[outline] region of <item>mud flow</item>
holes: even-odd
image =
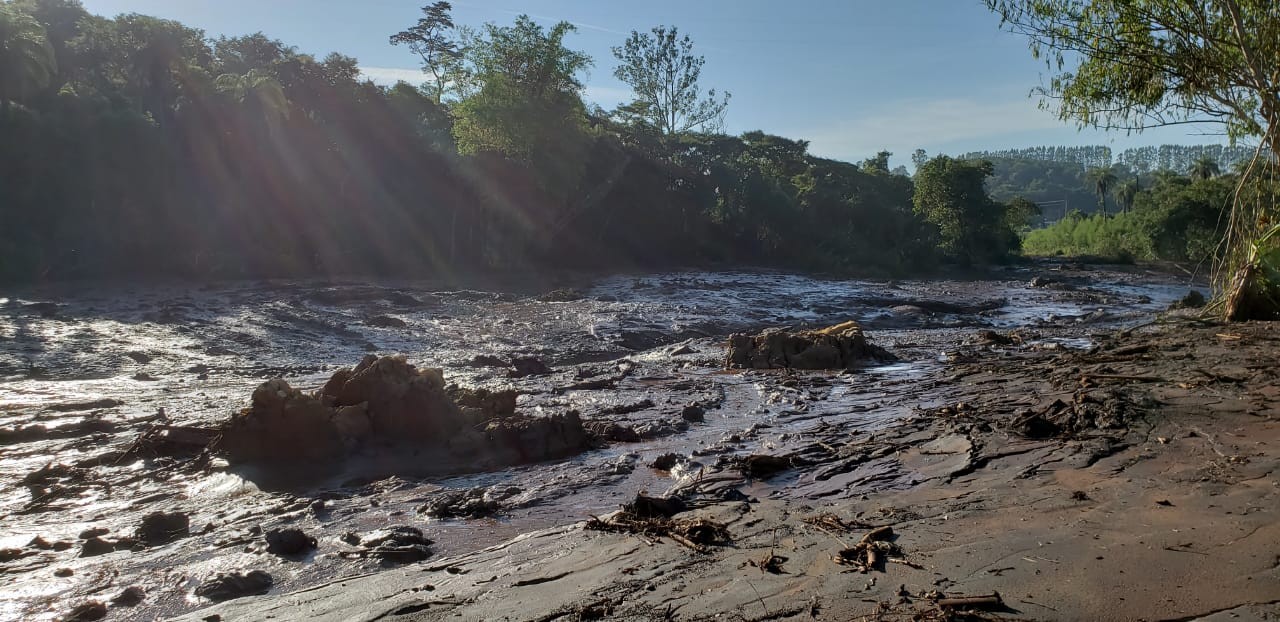
[[[1135,270],[1047,264],[1009,269],[975,280],[868,282],[765,272],[694,272],[615,276],[552,291],[453,291],[432,282],[325,283],[257,282],[191,287],[91,286],[12,292],[0,302],[0,619],[50,620],[75,613],[85,619],[152,619],[194,610],[224,598],[298,590],[331,579],[483,548],[539,528],[581,521],[613,510],[640,492],[658,493],[698,479],[709,467],[755,455],[801,454],[828,430],[870,435],[911,414],[948,403],[937,389],[952,362],[1016,342],[1021,347],[1086,350],[1101,331],[1142,322],[1187,292],[1186,280]],[[418,366],[442,368],[445,382],[467,388],[518,391],[517,413],[554,416],[575,410],[601,443],[567,459],[478,472],[460,463],[443,475],[430,454],[393,465],[366,465],[301,485],[273,482],[195,450],[180,436],[140,443],[140,435],[158,425],[181,429],[214,428],[248,404],[254,389],[270,378],[284,378],[291,386],[314,391],[335,372],[370,354],[401,353]],[[822,326],[857,320],[871,341],[898,359],[842,372],[725,371],[725,345],[730,334],[781,326]],[[755,496],[840,498],[918,483],[931,473],[877,468],[874,460],[853,471],[774,478],[745,492]]]

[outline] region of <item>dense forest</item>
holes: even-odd
[[[356,59],[336,53],[317,58],[262,34],[215,38],[173,21],[133,14],[108,18],[89,14],[76,0],[0,0],[0,167],[0,279],[12,281],[116,277],[244,277],[358,275],[448,276],[474,271],[540,268],[603,269],[727,263],[882,274],[926,271],[940,263],[1000,262],[1017,253],[1029,228],[1059,221],[1052,230],[1030,232],[1025,250],[1040,254],[1079,253],[1202,261],[1216,235],[1229,183],[1208,181],[1238,165],[1247,150],[1217,146],[1131,148],[1114,158],[1108,147],[1046,147],[934,157],[914,152],[915,175],[890,167],[887,151],[856,164],[814,157],[805,142],[754,131],[731,137],[719,131],[731,97],[699,84],[704,59],[674,26],[633,33],[614,48],[613,74],[633,89],[633,100],[610,111],[584,103],[581,76],[599,61],[572,49],[573,25],[563,22],[547,28],[522,15],[509,25],[455,26],[447,1],[425,6],[418,22],[388,38],[423,65],[423,85],[378,86],[362,76]]]
[[[673,27],[633,33],[615,49],[616,75],[634,88],[635,100],[610,112],[583,104],[581,72],[598,61],[571,49],[572,24],[544,27],[523,16],[508,25],[455,26],[445,1],[425,7],[420,21],[389,37],[423,62],[425,85],[382,87],[362,78],[356,59],[334,53],[318,59],[262,34],[213,38],[179,23],[132,13],[112,18],[89,15],[76,0],[11,0],[0,4],[0,131],[6,138],[0,146],[0,275],[9,280],[158,276],[236,277],[359,274],[447,275],[470,270],[557,267],[595,269],[718,262],[888,272],[925,269],[941,259],[963,262],[1003,257],[1017,245],[1005,223],[1006,205],[957,192],[936,194],[947,206],[921,205],[910,178],[890,173],[887,152],[856,165],[811,156],[806,143],[755,131],[732,137],[717,131],[730,98],[698,84],[703,60]],[[958,169],[989,176],[982,166],[957,163],[938,174],[960,184]],[[971,258],[970,236],[1002,240]],[[964,227],[938,221],[944,214],[968,218]],[[974,222],[1000,231],[973,231]]]

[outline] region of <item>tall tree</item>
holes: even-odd
[[[714,89],[709,89],[704,98],[699,81],[705,58],[693,54],[693,42],[689,36],[680,37],[676,27],[657,26],[645,34],[633,31],[622,47],[613,47],[613,53],[620,63],[613,75],[633,89],[635,100],[629,108],[647,120],[662,133],[668,135],[682,134],[694,131],[717,131],[723,126],[723,117],[731,95],[726,92],[720,97]]]
[[[29,15],[6,4],[0,4],[0,112],[7,114],[13,101],[20,102],[30,97],[45,86],[56,72],[56,63],[53,49],[47,40],[45,28]]]
[[[390,37],[390,44],[395,45],[407,45],[411,51],[420,57],[423,72],[431,75],[433,82],[429,89],[437,104],[441,102],[451,76],[456,69],[463,55],[456,40],[450,36],[455,27],[450,12],[452,7],[449,2],[441,0],[422,8],[423,17],[418,20],[417,24]]]
[[[1215,177],[1221,173],[1217,160],[1205,154],[1193,162],[1189,170],[1189,174],[1192,178],[1202,180],[1209,179]]]
[[[1110,190],[1118,180],[1117,176],[1112,169],[1099,167],[1090,169],[1087,173],[1087,179],[1093,184],[1094,190],[1098,198],[1099,210],[1103,217],[1107,216],[1106,198]]]
[[[1124,181],[1115,187],[1113,192],[1122,212],[1126,213],[1132,208],[1136,198],[1141,188],[1136,178]]]
[[[958,160],[945,156],[937,156],[923,165],[914,177],[915,191],[913,198],[915,212],[938,229],[940,247],[945,254],[961,263],[998,259],[1005,255],[1018,238],[1008,228],[1008,207],[990,199],[985,189],[985,179],[993,174],[992,162]]]

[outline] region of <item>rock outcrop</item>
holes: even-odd
[[[849,369],[873,360],[892,360],[892,356],[882,348],[869,343],[860,326],[853,320],[830,327],[816,330],[792,331],[772,328],[755,335],[735,334],[730,337],[726,367],[732,369],[767,369],[780,368],[803,369]]]
[[[379,456],[406,451],[427,459],[421,470],[455,471],[495,467],[565,457],[593,446],[576,413],[546,417],[522,417],[515,414],[516,392],[446,388],[441,369],[414,367],[402,357],[377,357],[369,355],[355,367],[337,371],[315,395],[295,389],[282,379],[269,380],[253,392],[251,407],[231,417],[214,447],[232,463],[264,466],[313,464],[336,469],[350,456]]]

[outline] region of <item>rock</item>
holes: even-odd
[[[93,557],[114,552],[116,549],[116,545],[99,537],[91,537],[84,542],[81,550],[80,557]]]
[[[6,563],[20,559],[35,554],[34,552],[25,550],[20,548],[6,548],[4,549],[0,549],[0,563]]]
[[[479,368],[488,367],[509,367],[510,363],[494,355],[480,354],[473,357],[466,365]]]
[[[535,357],[520,357],[514,359],[511,364],[513,369],[507,373],[512,378],[520,378],[530,376],[546,375],[552,372],[551,368],[539,359]]]
[[[94,527],[81,532],[78,537],[84,540],[108,534],[110,529],[103,527]]]
[[[117,595],[111,599],[112,605],[119,607],[132,607],[141,603],[145,598],[145,591],[139,586],[131,586],[126,588]]]
[[[1190,290],[1187,294],[1169,306],[1169,310],[1186,309],[1195,309],[1204,307],[1207,301],[1204,295],[1196,290]]]
[[[407,327],[407,323],[400,319],[395,317],[385,315],[371,316],[365,320],[365,324],[372,327],[387,328],[403,328]]]
[[[685,405],[681,412],[681,417],[684,421],[691,422],[701,422],[705,421],[705,409],[696,404]]]
[[[739,334],[730,337],[726,367],[733,369],[764,369],[781,368],[804,369],[843,369],[852,368],[869,360],[881,360],[893,358],[885,350],[869,343],[857,322],[850,321],[823,329],[794,332],[776,329],[767,330],[755,336]]]
[[[137,538],[148,546],[156,546],[166,544],[189,535],[190,524],[188,514],[181,512],[153,512],[144,516],[136,532]]]
[[[53,573],[55,577],[64,578],[72,576],[75,574],[73,569],[64,567],[56,569]]]
[[[468,490],[447,493],[432,500],[419,508],[419,512],[435,518],[482,518],[492,516],[501,509],[501,504],[496,500],[488,497],[484,488],[473,488]]]
[[[622,331],[614,342],[618,346],[635,351],[646,351],[669,343],[674,339],[669,334],[654,330],[645,330],[641,331]]]
[[[38,314],[43,318],[52,318],[56,316],[59,308],[58,303],[48,302],[34,302],[32,303],[25,303],[21,306],[24,310]]]
[[[519,393],[513,390],[491,391],[483,388],[473,389],[452,386],[447,389],[447,393],[459,408],[465,418],[475,423],[483,423],[493,418],[510,417],[514,414]]]
[[[61,622],[86,622],[103,619],[107,615],[108,611],[106,605],[100,602],[94,601],[90,601],[78,605],[60,619]]]
[[[442,371],[430,368],[419,369],[398,356],[381,358],[367,355],[356,367],[336,371],[315,396],[303,393],[281,379],[269,380],[254,391],[251,407],[231,417],[214,448],[225,455],[230,463],[289,468],[304,475],[339,469],[348,456],[359,450],[439,450],[426,453],[438,462],[441,471],[489,468],[564,457],[593,446],[577,414],[535,418],[515,416],[518,392],[445,387]]]
[[[132,378],[136,381],[140,381],[147,382],[156,381],[157,378],[148,373],[144,372],[137,372]]]
[[[668,518],[688,510],[688,505],[678,497],[651,497],[641,494],[637,494],[633,501],[623,506],[624,511],[640,518]]]
[[[668,352],[669,356],[681,356],[695,354],[697,351],[687,344],[682,344],[673,348]]]
[[[340,372],[324,386],[321,397],[325,403],[337,408],[366,403],[374,439],[393,445],[422,445],[437,444],[465,425],[456,406],[447,394],[441,370],[433,368],[418,368],[410,364],[401,356],[378,357],[366,356],[359,365],[346,373]]]
[[[585,424],[587,431],[599,438],[606,441],[621,442],[639,442],[641,439],[637,432],[631,427],[608,421],[592,421]]]
[[[1042,288],[1047,287],[1056,283],[1055,280],[1042,276],[1036,276],[1029,282],[1029,286],[1033,288]]]
[[[146,364],[152,361],[152,357],[144,352],[136,351],[126,352],[126,356],[140,364]]]
[[[266,594],[274,583],[273,576],[261,570],[255,570],[244,574],[238,573],[220,574],[211,579],[207,580],[196,588],[194,592],[196,596],[216,601],[223,601],[248,596]]]
[[[252,395],[252,407],[231,418],[216,448],[225,453],[230,463],[268,463],[329,462],[342,459],[346,452],[346,446],[336,426],[330,423],[333,412],[317,399],[292,388],[283,379],[273,379],[258,387]]]
[[[677,465],[686,459],[679,454],[673,453],[666,453],[656,458],[649,466],[652,468],[665,471],[669,471]]]
[[[285,529],[272,529],[265,534],[268,552],[280,556],[298,556],[317,547],[317,540],[299,529],[293,528]]]
[[[577,412],[571,411],[564,414],[535,418],[520,418],[498,419],[489,422],[483,431],[486,442],[479,449],[478,457],[488,457],[490,464],[521,464],[567,457],[591,448],[593,444]]]
[[[759,478],[766,478],[783,471],[790,469],[794,466],[793,460],[781,456],[761,455],[748,455],[742,462],[742,471],[750,477]]]
[[[358,542],[369,555],[393,562],[409,563],[429,558],[433,553],[429,547],[435,543],[422,534],[421,530],[408,526],[394,526],[371,533]]]

